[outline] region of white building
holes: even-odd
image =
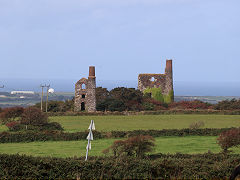
[[[34,91],[11,91],[12,96],[14,94],[30,94],[34,95],[35,94]]]

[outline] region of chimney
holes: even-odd
[[[90,66],[89,69],[89,77],[95,77],[95,66]]]
[[[172,60],[166,60],[166,66],[165,73],[172,73]]]

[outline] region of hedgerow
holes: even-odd
[[[208,128],[204,129],[174,129],[152,130],[144,130],[124,131],[120,131],[102,132],[94,131],[94,138],[96,139],[109,138],[123,138],[141,135],[148,135],[153,137],[170,136],[180,136],[178,137],[187,136],[217,136],[221,133],[230,129],[232,128],[213,129]],[[66,141],[85,140],[88,134],[88,131],[82,132],[70,133],[58,131],[22,131],[20,132],[4,132],[0,133],[0,143],[22,142],[45,141]]]
[[[197,155],[185,155],[181,154],[171,155],[160,155],[154,159],[151,157],[143,159],[124,156],[120,158],[106,157],[89,157],[89,161],[84,161],[84,158],[70,158],[62,159],[64,158],[41,157],[34,157],[23,155],[12,155],[0,154],[0,175],[1,179],[225,179],[229,178],[235,166],[239,163],[240,159],[239,155],[231,155],[215,154],[207,153],[209,154]]]

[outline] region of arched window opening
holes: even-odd
[[[82,98],[85,98],[85,94],[82,94]]]
[[[86,85],[84,84],[82,84],[82,88],[80,89],[86,89]]]
[[[153,78],[152,76],[151,81],[154,82],[155,80],[154,76]]]

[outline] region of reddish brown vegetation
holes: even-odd
[[[21,117],[20,123],[22,124],[26,124],[27,126],[27,124],[36,125],[46,124],[48,122],[48,118],[46,114],[42,112],[41,111],[40,109],[33,107],[27,107],[29,108],[25,108],[23,113]]]
[[[114,155],[115,156],[119,156],[123,155],[139,157],[143,157],[147,152],[151,152],[152,151],[154,146],[155,146],[154,141],[155,141],[153,137],[152,136],[148,136],[141,135],[137,136],[131,137],[126,140],[118,140],[113,143],[113,145],[103,151],[103,153],[108,153],[111,149]]]
[[[24,110],[24,108],[20,107],[14,107],[10,108],[7,108],[3,109],[1,113],[0,114],[0,118],[2,122],[2,124],[6,124],[7,123],[15,120],[16,118],[21,116]]]
[[[238,128],[233,128],[235,129],[231,129],[227,131],[221,133],[217,140],[218,140],[218,144],[220,145],[224,152],[227,152],[229,148],[236,146],[239,146],[240,144],[240,129]]]

